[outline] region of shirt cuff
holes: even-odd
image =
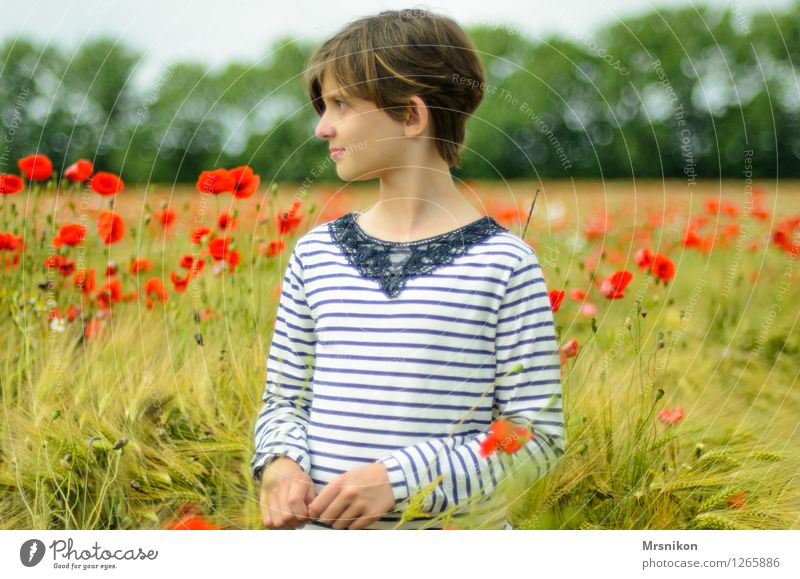
[[[383,463],[387,470],[388,477],[395,500],[395,506],[399,503],[407,499],[410,495],[410,491],[405,473],[401,464],[397,458],[393,456],[389,456],[378,460]]]
[[[283,448],[277,447],[267,452],[257,452],[254,456],[251,465],[251,473],[254,481],[260,483],[263,469],[279,457],[285,456],[293,460],[310,476],[310,459],[307,453],[292,447],[288,446]]]

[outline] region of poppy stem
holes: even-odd
[[[524,240],[527,229],[530,222],[533,211],[538,194],[540,190],[538,187],[534,196],[529,213],[526,224],[523,230],[521,238]]]

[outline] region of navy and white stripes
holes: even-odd
[[[513,456],[515,468],[541,476],[555,464],[564,451],[560,366],[549,298],[535,251],[517,236],[505,230],[473,245],[465,254],[427,274],[409,279],[400,295],[389,299],[375,281],[361,278],[331,237],[325,223],[303,235],[290,255],[279,302],[275,329],[267,360],[267,377],[262,409],[255,424],[255,452],[252,462],[254,478],[268,461],[283,454],[295,460],[313,479],[317,493],[338,474],[380,459],[386,466],[397,505],[369,529],[394,528],[406,499],[440,475],[444,478],[421,505],[431,516],[465,503],[468,498],[487,497],[507,473],[498,456],[482,458],[478,451],[492,421],[500,417],[531,427],[535,437]],[[427,527],[424,519],[405,523],[401,528]],[[309,523],[304,528],[326,528],[321,523]]]

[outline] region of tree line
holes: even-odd
[[[735,7],[722,10],[699,6],[657,11],[610,23],[573,40],[554,35],[535,40],[513,25],[466,27],[480,52],[486,70],[485,99],[469,122],[462,167],[452,171],[458,178],[684,178],[689,185],[699,178],[742,178],[744,168],[752,166],[752,177],[800,177],[800,85],[796,67],[800,59],[800,4],[782,12],[744,14]],[[3,138],[0,148],[0,173],[15,172],[17,159],[35,152],[48,154],[58,170],[83,157],[118,173],[129,183],[190,183],[204,170],[247,163],[267,180],[310,181],[337,178],[325,144],[314,137],[315,113],[304,89],[302,72],[316,43],[283,37],[276,40],[262,59],[212,69],[196,62],[171,62],[152,82],[136,83],[144,55],[112,38],[97,38],[70,49],[23,39],[6,40],[0,47],[0,114]]]

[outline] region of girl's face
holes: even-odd
[[[343,95],[338,87],[330,83],[327,78],[323,78],[322,87],[322,96],[325,106],[325,110],[315,129],[315,136],[328,142],[329,148],[334,149],[332,159],[336,164],[338,177],[346,181],[380,178],[394,168],[405,166],[404,156],[407,152],[403,123],[396,121],[369,101]]]

